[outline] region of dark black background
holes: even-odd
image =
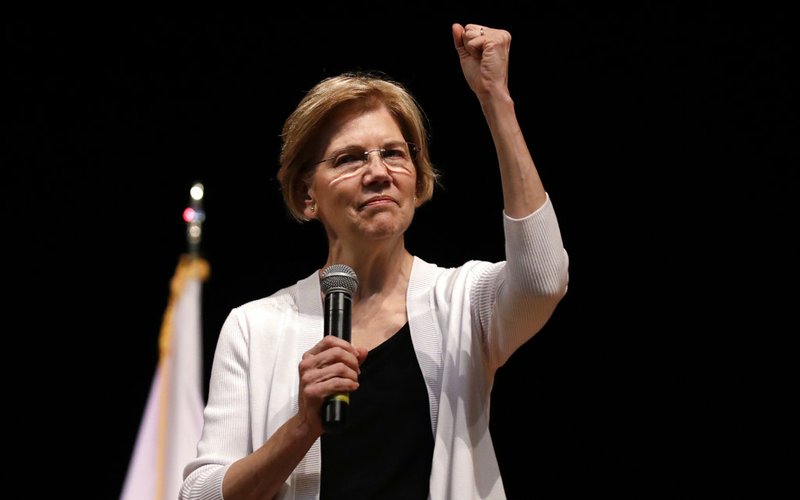
[[[3,21],[5,90],[3,196],[10,298],[8,356],[29,367],[9,380],[16,403],[15,422],[36,424],[21,448],[37,460],[40,474],[76,473],[94,498],[115,498],[120,492],[157,361],[157,341],[171,276],[186,243],[182,214],[192,182],[205,183],[207,218],[201,252],[212,265],[203,303],[206,381],[220,325],[230,308],[292,283],[325,263],[325,239],[317,224],[298,225],[286,216],[276,181],[280,126],[306,90],[323,77],[354,69],[382,70],[407,85],[419,99],[430,121],[432,159],[443,173],[443,186],[419,212],[407,236],[407,248],[427,261],[453,267],[468,259],[503,259],[502,203],[493,147],[478,104],[463,79],[449,31],[452,21],[507,28],[512,34],[510,85],[518,116],[558,215],[571,263],[570,291],[548,325],[497,374],[492,407],[492,430],[509,498],[568,497],[579,492],[653,498],[672,491],[729,492],[772,489],[790,470],[778,458],[790,449],[783,427],[791,410],[783,381],[789,372],[788,325],[781,316],[791,302],[794,211],[797,82],[788,70],[796,63],[784,12],[767,6],[754,10],[691,5],[616,7],[567,3],[552,5],[495,4],[478,10],[450,6],[447,14],[409,5],[323,13],[310,8],[301,16],[234,13],[8,17]]]

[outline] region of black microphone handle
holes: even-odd
[[[348,293],[339,289],[335,289],[325,295],[324,320],[324,329],[325,335],[334,335],[349,342],[351,338],[351,322],[352,300]],[[345,427],[347,419],[347,412],[349,405],[349,393],[338,393],[327,397],[322,409],[322,422],[325,432],[332,433],[338,433]]]

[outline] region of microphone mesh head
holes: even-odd
[[[352,295],[356,291],[358,284],[357,275],[351,267],[343,264],[334,264],[323,270],[321,277],[321,288],[325,294],[335,290],[344,291]]]

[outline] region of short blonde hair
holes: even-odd
[[[397,122],[406,141],[416,144],[420,148],[414,163],[417,175],[416,197],[419,205],[432,197],[438,174],[431,162],[428,150],[428,139],[424,113],[416,100],[403,85],[380,74],[368,72],[348,72],[337,76],[326,78],[315,85],[303,98],[284,123],[281,136],[280,168],[277,175],[285,203],[291,215],[300,222],[309,220],[303,214],[307,183],[315,170],[316,155],[321,154],[321,139],[325,129],[326,121],[345,105],[359,105],[368,109],[385,105]]]

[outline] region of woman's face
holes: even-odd
[[[331,241],[344,240],[362,242],[402,235],[412,222],[415,208],[416,171],[407,145],[399,127],[388,110],[382,105],[376,108],[345,107],[331,120],[323,140],[323,153],[319,160],[328,159],[317,165],[309,184],[304,214],[308,217],[321,219]],[[364,152],[369,152],[364,163]]]

